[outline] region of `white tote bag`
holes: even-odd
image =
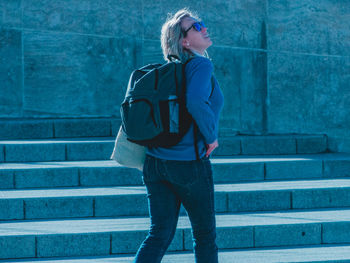
[[[122,127],[120,127],[115,143],[114,147],[113,152],[110,158],[114,160],[121,165],[131,168],[136,168],[141,171],[143,170],[143,166],[146,154],[146,147],[138,145],[138,144],[128,141],[126,135],[123,131]]]

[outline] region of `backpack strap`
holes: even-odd
[[[209,98],[209,100],[212,96],[215,86],[216,82],[215,84],[215,79],[214,75],[212,75],[211,80],[211,88],[212,86],[211,92]]]
[[[193,129],[194,137],[194,145],[196,157],[197,162],[198,161],[200,160],[198,146],[197,141],[198,143],[198,127],[194,120],[193,121],[193,125],[194,125]]]
[[[198,140],[198,127],[194,119],[192,117],[193,126],[194,144],[196,159],[197,161],[200,160],[198,146],[197,144]],[[185,69],[186,65],[195,57],[190,57],[184,64],[183,62],[182,73],[182,93],[183,91],[182,95],[186,98],[185,94],[186,92],[186,84]]]
[[[190,58],[184,63],[182,63],[182,81],[181,86],[182,84],[181,94],[179,94],[185,98],[186,98],[186,82],[185,71],[186,65],[194,58],[192,57]]]

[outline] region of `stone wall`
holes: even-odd
[[[160,30],[168,12],[173,12],[185,6],[197,11],[206,23],[214,44],[208,51],[215,65],[215,72],[225,95],[225,105],[221,120],[222,133],[235,131],[246,134],[286,133],[327,134],[338,142],[342,139],[342,144],[333,144],[340,150],[350,147],[350,119],[350,2],[346,0],[305,0],[301,1],[289,0],[203,0],[199,2],[184,0],[177,1],[161,0],[154,1],[138,0],[10,0],[0,0],[0,118],[62,118],[119,117],[119,104],[123,98],[129,74],[134,68],[147,63],[162,61],[159,39]]]
[[[350,141],[345,138],[350,136],[350,19],[350,1],[306,0],[308,1],[268,1],[268,60],[267,64],[268,72],[268,130],[272,133],[285,133],[289,131],[297,133],[325,133],[330,136],[330,144],[332,149],[337,151],[350,150]]]

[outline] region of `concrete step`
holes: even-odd
[[[350,245],[324,245],[322,246],[312,246],[300,247],[280,248],[274,247],[269,249],[219,250],[219,262],[222,263],[302,263],[331,263],[350,262]],[[7,260],[6,262],[13,263],[25,262],[28,263],[105,263],[131,263],[135,255],[131,254],[129,255],[122,255],[118,256],[67,258],[33,259],[17,260]],[[168,252],[163,258],[162,263],[194,263],[195,261],[193,253],[189,252]],[[0,262],[5,262],[5,261],[0,260]]]
[[[98,217],[148,215],[146,189],[142,186],[116,186],[114,187],[82,188],[64,188],[32,190],[0,190],[0,220],[11,220],[61,218],[88,217]],[[306,209],[340,207],[350,207],[350,178],[345,179],[290,181],[272,181],[232,184],[221,184],[215,185],[215,199],[216,213],[255,211],[268,211],[298,209]]]
[[[118,130],[120,125],[120,119],[116,118],[83,118],[79,119],[0,119],[0,140],[29,139],[34,139],[84,137],[103,137],[116,136]],[[324,152],[327,148],[327,137],[323,135],[278,135],[256,136],[234,136],[237,132],[220,130],[221,148],[216,151],[222,155],[247,153],[248,154],[284,154],[307,153],[313,153]]]
[[[77,160],[108,160],[113,149],[114,143],[114,137],[98,137],[94,138],[45,139],[37,140],[4,140],[0,141],[0,162],[27,162]],[[215,151],[215,155],[219,156],[228,155],[241,155],[292,154],[319,153],[327,151],[327,137],[323,135],[288,135],[278,136],[272,135],[270,136],[245,136],[223,137],[219,142],[221,146]]]
[[[0,140],[25,139],[40,139],[49,138],[82,137],[103,137],[114,136],[116,135],[120,124],[120,120],[116,118],[86,118],[82,119],[0,119]]]
[[[94,138],[80,138],[58,139],[27,140],[14,140],[0,141],[0,149],[3,148],[0,153],[3,153],[3,162],[28,162],[51,161],[80,160],[96,160],[109,159],[113,149],[114,143],[114,138],[110,137],[98,137]]]
[[[327,153],[327,154],[276,155],[261,156],[244,156],[216,157],[212,158],[214,181],[216,183],[229,183],[247,181],[280,180],[306,179],[317,178],[329,178],[350,177],[350,154]],[[45,188],[55,187],[96,186],[123,185],[142,185],[141,172],[135,169],[130,169],[119,166],[115,161],[70,161],[48,162],[18,163],[4,163],[0,164],[0,189]]]
[[[246,155],[259,155],[278,154],[276,155],[285,154],[296,154],[319,153],[326,152],[328,147],[328,140],[326,135],[297,135],[288,134],[284,135],[276,135],[254,136],[243,135],[233,136],[222,136],[219,140],[220,147],[216,149],[215,155],[237,155],[241,154]]]
[[[99,161],[69,161],[47,162],[17,163],[6,163],[0,164],[0,188],[5,189],[42,188],[71,187],[80,186],[78,187],[93,186],[130,185],[142,185],[141,172],[136,169],[132,169],[120,166],[114,161],[107,161],[101,160]]]
[[[130,217],[130,218],[83,219],[65,220],[35,221],[14,222],[8,223],[2,221],[0,231],[0,248],[0,258],[4,259],[17,258],[26,258],[101,256],[125,253],[135,253],[138,247],[147,234],[149,223],[149,218]],[[217,215],[217,244],[220,249],[275,247],[290,246],[299,246],[341,244],[350,243],[350,209],[325,209],[323,210],[287,212],[231,214]],[[190,225],[187,217],[180,217],[177,230],[173,241],[168,251],[192,251],[192,241]]]

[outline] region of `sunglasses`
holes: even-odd
[[[197,31],[199,32],[203,29],[201,28],[206,28],[206,27],[202,21],[198,22],[196,22],[189,27],[188,29],[183,31],[183,34],[185,38],[186,36],[190,29],[191,30],[193,28]]]

